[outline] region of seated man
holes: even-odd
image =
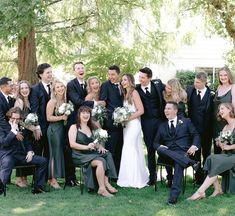
[[[32,191],[33,194],[43,193],[43,187],[45,184],[45,176],[47,169],[47,160],[40,156],[34,155],[34,152],[33,152],[27,136],[28,131],[24,129],[19,133],[19,122],[21,119],[21,112],[20,108],[16,107],[10,109],[6,114],[9,119],[9,121],[6,127],[1,127],[0,130],[0,194],[4,192],[6,183],[10,177],[12,170],[15,165],[25,165],[29,164],[32,165],[36,165],[35,182],[34,188]]]
[[[171,188],[170,197],[167,203],[169,205],[176,204],[178,196],[179,196],[181,189],[184,168],[192,165],[194,169],[198,169],[199,165],[196,161],[191,159],[189,156],[194,156],[195,152],[200,148],[200,138],[198,133],[189,119],[177,117],[178,108],[178,104],[174,102],[167,102],[164,111],[165,115],[168,120],[162,123],[159,128],[156,137],[154,141],[154,147],[157,152],[161,157],[174,163],[174,170],[173,183]]]

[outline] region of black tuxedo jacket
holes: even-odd
[[[74,78],[74,79],[67,83],[67,100],[72,102],[74,106],[74,111],[69,117],[68,124],[67,126],[69,127],[76,122],[76,120],[77,112],[81,105],[82,106],[87,106],[91,108],[93,108],[94,104],[94,101],[85,101],[85,98],[87,94],[86,89],[86,83],[84,89],[84,91],[82,88],[77,78]]]
[[[112,118],[112,114],[115,108],[124,106],[123,105],[123,97],[122,93],[120,96],[120,92],[116,89],[118,88],[108,80],[101,85],[100,96],[100,100],[102,100],[106,102],[106,107],[108,110],[108,118],[106,122],[105,120],[105,126],[110,129],[112,128],[114,129]]]
[[[163,99],[163,95],[162,93],[165,88],[165,86],[160,79],[154,79],[156,80],[151,80],[151,88],[155,88],[156,91],[159,99],[159,101],[160,107],[159,105],[158,110],[156,106],[154,109],[147,109],[148,104],[145,104],[143,98],[147,97],[146,96],[145,92],[142,89],[140,84],[138,84],[136,85],[136,89],[138,92],[142,100],[144,108],[144,113],[141,117],[141,119],[146,117],[147,116],[157,117],[157,115],[160,111],[160,116],[161,118],[165,118],[164,113],[164,109],[165,103]],[[148,112],[150,113],[147,113]]]
[[[206,102],[206,110],[203,114],[204,118],[203,117],[203,122],[200,122],[201,127],[204,128],[205,132],[206,135],[211,136],[212,136],[212,129],[213,111],[213,104],[214,94],[213,94],[208,86],[206,86],[208,92],[206,92],[205,96],[202,98],[207,97],[205,98]],[[197,107],[192,107],[191,104],[193,92],[196,90],[194,86],[188,86],[186,90],[187,94],[188,113],[188,117],[191,119],[194,113],[196,109],[197,111]]]
[[[7,126],[4,128],[1,127],[0,130],[0,159],[2,155],[11,154],[22,154],[26,155],[28,151],[32,151],[32,149],[31,145],[29,141],[29,132],[26,130],[25,129],[21,131],[23,133],[24,139],[23,141],[19,141],[16,139],[16,135],[11,131],[11,127],[9,123],[7,121]]]
[[[47,133],[48,123],[46,116],[46,107],[48,102],[50,98],[43,85],[40,81],[39,83],[35,84],[32,88],[30,99],[30,103],[31,111],[32,113],[36,113],[38,116],[39,122],[43,135],[44,135]]]
[[[156,150],[161,146],[159,145],[164,145],[173,150],[175,149],[179,149],[186,152],[192,145],[194,145],[198,148],[200,148],[200,137],[197,131],[190,120],[191,119],[183,118],[177,118],[177,123],[175,131],[175,135],[170,135],[168,121],[163,122],[160,126],[154,141],[154,147]]]
[[[6,114],[8,110],[14,106],[14,103],[15,101],[12,97],[9,102],[9,104],[6,99],[0,90],[0,127],[3,128],[1,127],[6,127],[8,124],[8,120],[6,118]]]

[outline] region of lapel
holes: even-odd
[[[175,136],[178,132],[179,130],[180,132],[180,128],[181,128],[183,124],[183,120],[181,118],[177,117],[177,121],[176,128]]]
[[[8,111],[9,108],[10,110],[10,100],[9,103],[7,101],[5,97],[0,90],[0,96],[3,102],[3,103]]]
[[[48,94],[43,85],[42,82],[39,82],[39,87],[47,101],[50,99]]]
[[[85,98],[85,93],[80,84],[77,78],[74,79],[74,84],[77,91],[78,93],[79,91],[79,94],[83,97],[81,98]],[[85,85],[86,87],[86,84]]]

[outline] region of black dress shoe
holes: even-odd
[[[195,163],[192,165],[192,167],[196,173],[197,171],[200,167],[200,162],[199,161]]]
[[[75,180],[72,180],[68,181],[65,183],[67,187],[68,186],[72,187],[79,186],[79,183]]]
[[[34,188],[32,191],[33,194],[38,194],[47,192],[41,187],[37,187],[39,188]]]
[[[0,178],[0,195],[4,193],[5,193],[5,187]]]
[[[172,180],[167,180],[167,187],[171,188],[172,184]]]
[[[155,185],[155,181],[150,180],[150,181],[146,183],[150,186],[151,186]]]
[[[176,204],[177,202],[177,198],[169,198],[167,202],[167,205],[171,206]]]

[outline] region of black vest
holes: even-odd
[[[196,89],[194,89],[192,94],[190,106],[191,106],[191,120],[194,125],[200,134],[207,128],[204,128],[205,125],[204,122],[207,109],[207,101],[209,97],[208,96],[209,92],[210,91],[206,90],[205,94],[200,102],[199,101],[197,97],[197,93]]]
[[[151,118],[155,117],[156,118],[160,118],[161,116],[160,103],[160,99],[156,89],[154,85],[152,83],[151,86],[151,94],[149,95],[144,94],[144,95],[145,96],[141,97],[144,107],[144,114],[141,116],[147,118]]]

